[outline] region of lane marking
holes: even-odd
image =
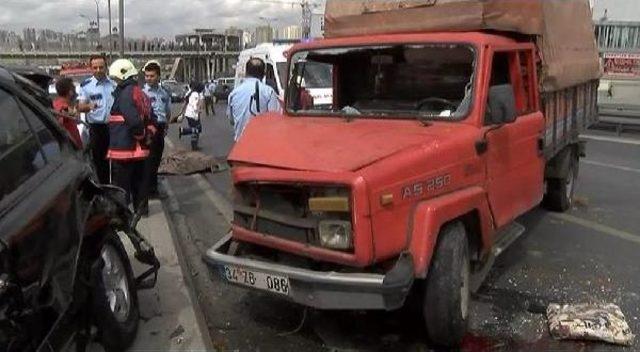
[[[631,172],[640,174],[640,169],[622,166],[615,165],[591,160],[583,159],[579,161],[586,164],[603,167],[615,169],[623,171]]]
[[[635,235],[631,233],[613,228],[593,221],[574,216],[569,214],[561,213],[549,213],[552,217],[579,225],[596,231],[602,234],[606,235],[627,241],[635,244],[640,245],[640,236]]]
[[[581,134],[579,138],[597,141],[609,142],[616,143],[632,145],[636,145],[640,146],[640,140],[631,139],[629,138],[613,137],[607,136],[589,135]]]
[[[169,146],[170,149],[174,149],[175,151],[175,145],[169,138],[165,136],[164,141],[165,139],[165,144]]]
[[[233,207],[231,203],[224,196],[214,189],[212,185],[208,182],[205,176],[201,174],[195,174],[193,175],[187,176],[192,179],[195,184],[206,197],[217,209],[229,223],[233,218]],[[171,149],[176,150],[175,145],[169,138],[165,137],[165,144]]]
[[[196,184],[198,187],[220,212],[229,223],[233,218],[233,207],[231,202],[227,201],[223,196],[213,189],[213,186],[207,181],[203,175],[199,174],[196,174],[189,176]]]

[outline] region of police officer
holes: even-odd
[[[227,115],[234,126],[234,140],[237,141],[241,136],[247,124],[254,116],[268,112],[279,112],[281,107],[274,89],[262,82],[265,72],[265,64],[263,60],[259,58],[251,58],[246,65],[246,72],[247,76],[241,84],[235,87],[229,96],[228,101]]]
[[[107,77],[107,67],[106,58],[101,55],[90,57],[89,63],[94,75],[82,82],[80,86],[78,100],[79,102],[77,111],[86,113],[86,118],[89,125],[89,132],[90,136],[89,145],[91,152],[94,165],[100,182],[105,184],[109,183],[109,165],[106,159],[106,156],[109,145],[109,130],[107,125],[111,108],[113,103],[113,98],[112,94],[116,86],[114,82]]]
[[[150,99],[157,131],[152,140],[150,148],[150,153],[148,161],[149,179],[149,195],[152,197],[158,197],[158,184],[157,173],[161,160],[164,148],[164,139],[167,129],[167,124],[171,117],[171,106],[170,95],[165,89],[160,86],[159,82],[161,75],[161,68],[159,62],[152,60],[145,64],[144,71],[145,84],[143,90]]]
[[[109,67],[109,75],[118,83],[114,93],[114,101],[109,122],[110,142],[107,158],[111,161],[113,183],[126,191],[127,202],[132,202],[134,211],[140,215],[148,215],[148,180],[147,159],[149,155],[149,147],[155,131],[151,118],[152,113],[151,104],[148,98],[137,83],[138,71],[128,59],[118,59]]]

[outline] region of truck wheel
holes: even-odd
[[[543,204],[545,208],[552,211],[561,212],[567,211],[572,206],[573,199],[578,173],[579,162],[577,157],[572,157],[566,176],[562,178],[551,178],[547,180],[547,190],[543,200]]]
[[[97,283],[94,289],[93,312],[94,322],[98,329],[98,335],[101,343],[107,351],[124,351],[133,341],[137,332],[139,317],[139,310],[137,292],[132,269],[128,256],[120,239],[114,231],[110,229],[104,243],[98,261]]]
[[[423,310],[427,333],[431,342],[443,347],[458,347],[466,333],[470,292],[469,288],[470,280],[469,250],[465,228],[459,221],[448,225],[441,230],[436,248],[426,282]]]

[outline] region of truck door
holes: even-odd
[[[544,118],[539,108],[533,51],[532,46],[516,50],[493,51],[490,55],[491,59],[491,70],[487,90],[487,101],[485,115],[485,129],[487,145],[486,160],[488,197],[497,227],[500,228],[534,207],[542,200],[543,190],[544,159],[540,149],[539,142],[544,126]]]

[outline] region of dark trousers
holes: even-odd
[[[109,175],[109,163],[106,157],[109,146],[109,128],[107,124],[90,124],[89,133],[90,133],[89,148],[91,151],[92,161],[96,171],[100,183],[107,184],[110,182]]]
[[[198,149],[199,134],[202,133],[202,125],[200,119],[196,119],[187,117],[187,122],[189,127],[182,128],[182,135],[191,135],[191,142],[192,150]]]
[[[150,154],[147,160],[149,164],[148,170],[149,172],[149,192],[152,194],[157,194],[158,190],[158,180],[157,173],[159,166],[161,162],[162,156],[164,149],[164,139],[166,131],[167,125],[165,124],[158,124],[157,128],[158,128],[156,135],[154,135],[152,142],[150,146]]]
[[[133,204],[133,208],[136,213],[143,214],[148,212],[148,176],[148,163],[146,159],[144,160],[123,162],[114,160],[111,165],[112,169],[112,176],[113,184],[125,190],[128,204]]]
[[[205,110],[207,115],[213,114],[214,116],[215,114],[215,107],[213,101],[213,97],[210,96],[208,97],[205,96]],[[210,112],[211,110],[211,114]]]

